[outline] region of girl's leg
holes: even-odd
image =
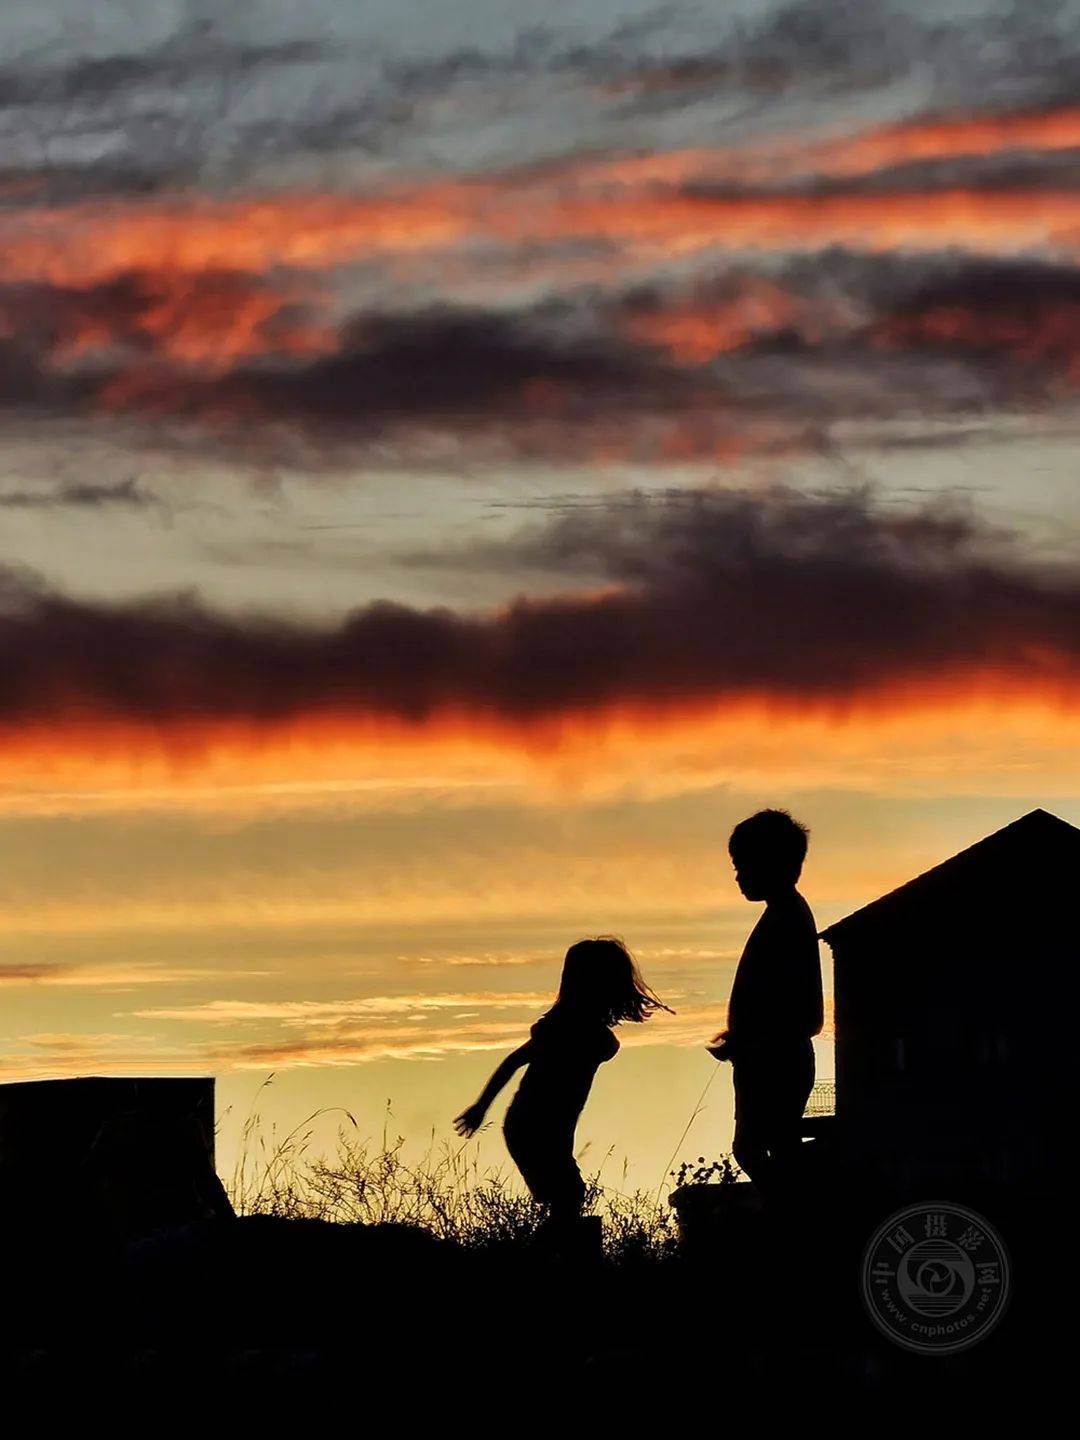
[[[580,1217],[586,1193],[586,1187],[573,1154],[569,1151],[558,1158],[553,1164],[549,1194],[550,1216],[553,1224],[561,1227],[572,1224]]]
[[[549,1208],[544,1230],[559,1231],[574,1223],[580,1215],[586,1192],[586,1187],[573,1154],[573,1136],[515,1125],[503,1127],[508,1150],[534,1198]]]

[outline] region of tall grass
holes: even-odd
[[[528,1242],[544,1217],[544,1210],[530,1199],[513,1170],[483,1164],[476,1142],[437,1143],[433,1133],[425,1151],[416,1161],[407,1158],[405,1137],[393,1132],[389,1106],[380,1136],[363,1138],[353,1114],[336,1106],[317,1110],[286,1134],[266,1126],[258,1108],[258,1095],[242,1126],[237,1161],[226,1187],[237,1213],[346,1223],[414,1225],[469,1249],[482,1249]],[[670,1208],[642,1190],[626,1191],[600,1182],[609,1155],[594,1174],[587,1176],[587,1209],[604,1217],[605,1253],[618,1263],[651,1262],[673,1255],[676,1242],[675,1220]],[[335,1151],[329,1156],[313,1151],[318,1122],[331,1113],[340,1115]]]

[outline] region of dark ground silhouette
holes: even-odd
[[[75,1130],[115,1091],[112,1120],[83,1137],[89,1160],[71,1172],[67,1152],[38,1128],[60,1084],[3,1087],[0,1135],[7,1170],[0,1241],[4,1290],[0,1371],[9,1397],[21,1386],[38,1395],[151,1395],[160,1419],[162,1399],[230,1392],[244,1402],[296,1392],[330,1406],[342,1387],[361,1380],[427,1423],[459,1423],[463,1405],[505,1394],[519,1417],[567,1422],[568,1404],[596,1406],[607,1420],[663,1412],[672,1427],[766,1426],[774,1416],[826,1423],[860,1411],[877,1430],[902,1419],[907,1430],[998,1421],[1014,1397],[1032,1414],[1070,1396],[1072,1328],[1067,1309],[1072,1212],[1066,1179],[1067,1087],[1076,947],[1073,896],[1080,831],[1037,811],[840,925],[838,1043],[855,1046],[838,1076],[838,1115],[786,1170],[783,1205],[725,1205],[715,1225],[687,1227],[680,1251],[610,1260],[514,1239],[472,1248],[408,1227],[228,1215],[212,1170],[212,1139],[199,1115],[213,1115],[212,1081],[86,1081],[87,1113],[75,1107]],[[1012,1295],[1000,1324],[967,1351],[912,1355],[879,1333],[862,1306],[861,1259],[871,1234],[903,1204],[927,1201],[929,1176],[949,1178],[936,1198],[974,1209],[1000,1231],[1011,1257]],[[888,1016],[908,1025],[905,1067],[871,1067],[869,1052]],[[1019,995],[1014,967],[1020,941],[1044,969]],[[978,1025],[947,1032],[939,1053],[927,1019],[976,1016]],[[162,1095],[161,1129],[130,1117],[132,1099],[152,1105]],[[856,1076],[860,1095],[877,1098],[873,1126],[844,1093]],[[935,1124],[904,1129],[896,1118],[932,1110]],[[863,936],[882,962],[874,972],[864,965]],[[904,988],[893,985],[892,959],[906,961]],[[984,1032],[1005,1038],[1005,1049],[983,1046]],[[915,1143],[928,1137],[946,1139],[946,1151]],[[928,958],[911,964],[917,941]],[[943,980],[954,958],[958,982]]]
[[[1043,1393],[1054,1385],[1065,1337],[1056,1335],[1052,1269],[1056,1241],[1032,1213],[1008,1214],[987,1195],[977,1197],[1007,1237],[1020,1281],[1010,1309],[997,1329],[969,1352],[947,1357],[911,1356],[876,1332],[860,1306],[856,1271],[865,1238],[884,1210],[868,1196],[863,1213],[818,1192],[795,1227],[754,1213],[736,1217],[705,1245],[662,1260],[618,1265],[562,1263],[543,1247],[509,1243],[472,1252],[411,1227],[343,1225],[267,1217],[202,1222],[92,1254],[55,1236],[7,1250],[3,1375],[8,1385],[103,1384],[164,1394],[193,1375],[242,1395],[252,1382],[340,1382],[343,1377],[377,1379],[408,1397],[424,1386],[431,1417],[446,1421],[448,1400],[465,1378],[475,1393],[526,1396],[536,1414],[561,1390],[604,1406],[641,1386],[642,1398],[733,1420],[812,1403],[827,1414],[855,1404],[885,1415],[901,1405],[957,1403],[969,1416],[1011,1388]]]

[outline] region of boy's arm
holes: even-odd
[[[718,1061],[731,1061],[734,1057],[734,1041],[730,1031],[726,1029],[713,1036],[706,1048],[708,1052]]]
[[[488,1108],[517,1070],[528,1064],[531,1058],[531,1042],[527,1042],[503,1060],[493,1073],[478,1099],[452,1122],[457,1133],[466,1139],[477,1132],[484,1121]]]
[[[811,943],[808,1006],[808,1019],[810,1026],[809,1035],[818,1035],[824,1026],[824,1011],[821,966],[818,941],[815,933]]]
[[[789,988],[784,1009],[793,1031],[801,1037],[817,1035],[823,1027],[823,996],[819,945],[815,926],[811,919],[808,924],[799,923],[784,937],[785,963],[783,967]]]

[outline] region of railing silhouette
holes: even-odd
[[[835,1114],[836,1089],[834,1081],[823,1081],[814,1085],[810,1093],[804,1112],[804,1117],[826,1116]]]

